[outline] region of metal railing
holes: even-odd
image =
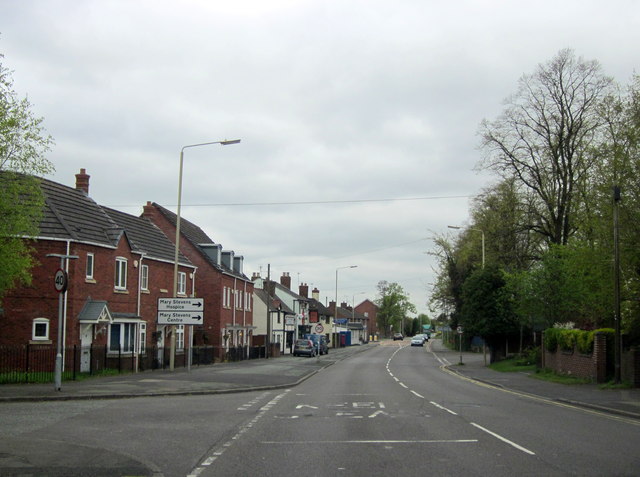
[[[63,380],[76,380],[86,376],[163,369],[169,369],[169,347],[147,347],[144,353],[139,354],[117,350],[109,350],[107,345],[84,347],[76,345],[64,348],[63,357]],[[56,348],[50,345],[29,344],[25,345],[0,345],[0,384],[53,382],[56,356]],[[249,347],[245,346],[226,349],[221,347],[207,346],[196,346],[190,349],[179,350],[176,354],[175,367],[187,367],[189,354],[191,351],[191,366],[211,365],[217,362],[265,358],[266,354],[264,346]]]

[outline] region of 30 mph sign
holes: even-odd
[[[204,301],[202,298],[158,298],[158,312],[157,323],[167,325],[198,325],[203,323]]]

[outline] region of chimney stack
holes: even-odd
[[[89,193],[89,183],[90,175],[86,174],[86,168],[81,168],[79,173],[75,175],[76,179],[76,190],[82,190],[87,196]]]
[[[318,288],[317,287],[314,287],[313,291],[312,289],[312,298],[316,300],[317,301],[319,301],[319,293],[320,293]]]
[[[285,287],[289,290],[291,290],[291,278],[289,272],[283,272],[283,273],[280,279],[280,284]]]
[[[308,298],[308,292],[309,288],[307,284],[305,283],[303,283],[299,285],[299,295],[305,298]]]

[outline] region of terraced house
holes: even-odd
[[[117,359],[120,366],[136,369],[165,366],[168,361],[170,326],[157,324],[158,298],[172,297],[175,246],[168,235],[145,215],[138,217],[99,205],[89,197],[89,175],[81,168],[74,189],[43,178],[41,185],[46,204],[38,235],[32,242],[38,264],[32,271],[32,285],[9,290],[3,300],[0,313],[0,345],[26,345],[55,349],[58,336],[58,294],[54,287],[54,276],[60,265],[60,255],[76,257],[64,260],[63,267],[68,275],[68,287],[62,308],[63,342],[65,349],[65,367],[88,371],[102,367],[112,367],[109,362]],[[178,297],[204,296],[209,308],[199,331],[176,325],[175,366],[184,365],[191,342],[199,333],[202,340],[205,328],[212,338],[210,344],[223,343],[228,329],[220,329],[221,318],[217,314],[221,308],[215,305],[218,300],[229,300],[237,290],[249,287],[240,274],[227,269],[221,264],[218,271],[232,276],[241,284],[236,288],[213,289],[206,281],[198,282],[203,270],[185,254],[179,253]],[[243,336],[248,337],[252,319],[251,313],[243,309]],[[219,357],[226,351],[222,348],[215,351]],[[246,345],[247,339],[236,341]]]

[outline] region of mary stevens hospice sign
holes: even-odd
[[[199,325],[203,324],[204,300],[201,298],[158,298],[158,312],[157,323],[165,325]]]

